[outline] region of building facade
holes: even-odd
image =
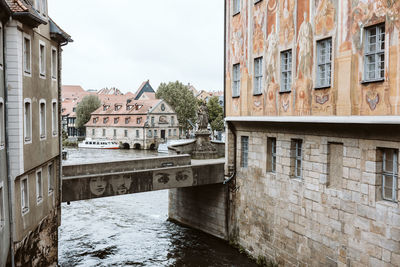
[[[93,139],[103,139],[114,140],[122,144],[124,148],[147,149],[156,149],[160,143],[170,140],[179,139],[179,129],[177,116],[173,109],[163,100],[140,100],[128,99],[126,103],[114,102],[109,102],[105,103],[98,109],[92,113],[89,121],[86,125],[86,137]]]
[[[231,183],[230,199],[229,238],[244,248],[252,256],[274,262],[283,266],[400,266],[400,186],[398,181],[400,138],[398,134],[400,127],[400,1],[367,0],[363,1],[311,0],[298,1],[292,0],[273,1],[225,0],[225,92],[226,120],[228,125],[226,154],[227,158],[226,173],[235,175]]]
[[[70,36],[60,29],[49,17],[47,11],[47,1],[0,0],[0,14],[1,18],[0,31],[0,65],[1,87],[0,94],[0,241],[0,266],[24,266],[29,265],[48,266],[57,264],[58,234],[57,230],[60,217],[60,129],[59,124],[61,56],[61,46],[71,41]]]

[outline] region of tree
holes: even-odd
[[[223,108],[221,107],[219,103],[219,98],[216,96],[212,96],[207,104],[207,105],[209,116],[209,121],[212,131],[221,131],[225,128],[224,127]]]
[[[180,82],[176,81],[177,82],[161,83],[156,93],[156,98],[164,100],[173,108],[177,115],[178,120],[181,128],[185,130],[185,131],[191,128],[191,126],[188,120],[189,120],[193,123],[195,122],[197,110],[197,101],[195,97],[191,91],[190,91],[188,86],[184,85]]]
[[[82,130],[86,129],[85,128],[85,124],[90,120],[91,114],[93,112],[98,109],[101,105],[101,102],[99,98],[95,95],[89,95],[84,97],[80,103],[78,104],[76,114],[77,112],[76,128]]]

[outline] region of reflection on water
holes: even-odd
[[[61,266],[257,266],[253,262],[223,241],[198,231],[182,227],[171,222],[167,221],[168,203],[168,192],[166,190],[84,201],[74,202],[70,205],[62,204],[62,223],[59,233],[59,262]]]

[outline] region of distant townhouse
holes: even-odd
[[[86,137],[93,139],[103,139],[114,140],[120,142],[124,148],[147,149],[155,149],[159,144],[168,140],[179,138],[179,129],[177,116],[173,109],[163,100],[140,100],[128,99],[125,103],[119,102],[109,102],[105,103],[98,109],[92,113],[89,121],[86,125]]]
[[[60,101],[61,47],[73,40],[47,14],[47,0],[0,0],[0,194],[0,266],[57,266],[58,243],[57,238],[57,229],[60,218],[61,201],[60,196],[60,129],[59,125]]]

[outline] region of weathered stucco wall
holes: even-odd
[[[246,249],[254,257],[265,257],[285,266],[400,266],[400,203],[381,200],[381,185],[382,175],[379,169],[381,162],[377,152],[379,148],[387,148],[400,149],[399,137],[395,135],[385,139],[385,134],[390,128],[371,127],[367,128],[335,125],[327,129],[313,125],[302,127],[301,123],[292,126],[282,125],[260,125],[256,123],[244,124],[236,124],[238,148],[236,156],[238,161],[236,181],[236,190],[231,194],[232,200],[229,228],[230,239]],[[293,157],[291,145],[292,139],[303,139],[302,168],[302,179],[294,179],[290,174],[293,167]],[[333,158],[329,151],[329,143],[342,145],[343,158],[339,158],[343,175],[332,177],[330,172]],[[276,173],[267,171],[267,137],[275,137],[277,142],[276,161]],[[249,136],[248,167],[241,167],[241,136]],[[228,144],[233,144],[233,134],[228,134]],[[397,200],[400,196],[400,187],[397,183]],[[399,128],[392,127],[393,132]],[[333,174],[338,174],[337,168]]]

